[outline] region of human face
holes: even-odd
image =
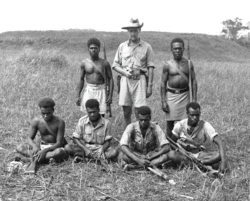
[[[44,107],[40,108],[41,113],[44,120],[47,122],[51,121],[53,119],[53,115],[54,109],[52,108],[42,108]]]
[[[173,43],[172,46],[172,50],[174,58],[174,59],[178,60],[181,60],[183,55],[184,49],[183,44],[179,42],[175,42],[177,43]]]
[[[98,58],[99,56],[100,49],[97,45],[91,44],[89,47],[89,53],[92,58]]]
[[[139,114],[139,118],[138,118],[141,130],[142,129],[147,129],[149,127],[151,118],[150,115],[146,114],[148,115],[143,115]]]
[[[140,29],[134,28],[136,29],[128,29],[129,34],[130,36],[130,40],[135,43],[138,42],[139,38]]]
[[[96,108],[88,108],[87,106],[86,110],[88,114],[88,116],[91,122],[95,122],[95,121],[99,120],[100,116],[99,109],[95,107]]]
[[[196,126],[198,124],[200,117],[200,109],[196,108],[198,109],[189,108],[188,113],[187,111],[188,120],[188,124],[191,126]]]

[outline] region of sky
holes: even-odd
[[[220,34],[223,27],[222,22],[228,19],[234,20],[237,17],[241,18],[244,26],[250,19],[250,1],[248,0],[186,0],[125,0],[36,0],[0,0],[1,5],[0,20],[0,32],[26,30],[56,30],[79,29],[93,29],[97,31],[122,31],[121,27],[126,26],[129,22],[131,18],[138,18],[140,22],[144,23],[142,31],[155,31],[185,33],[200,33],[216,35]]]

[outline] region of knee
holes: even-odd
[[[64,148],[67,153],[71,153],[72,152],[72,148],[71,148],[70,144],[67,144]]]
[[[175,161],[177,157],[176,151],[170,150],[172,151],[169,151],[167,155],[169,159]]]

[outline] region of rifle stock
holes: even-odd
[[[166,136],[167,140],[170,142],[171,148],[178,149],[180,153],[187,157],[195,166],[198,170],[199,172],[203,172],[210,173],[218,177],[222,177],[223,175],[223,174],[216,170],[212,169],[212,167],[211,166],[207,166],[202,163],[196,158],[193,155],[193,154],[187,151],[183,148],[177,143],[173,141],[170,137]]]
[[[107,80],[110,80],[106,78],[108,77],[107,76],[106,67],[104,67],[104,71],[105,77],[104,76],[105,88],[105,93],[106,99],[107,101],[107,96],[108,98],[110,92],[109,89],[109,83],[108,85]],[[110,118],[111,116],[112,118],[111,104],[106,104],[106,112]],[[107,60],[106,52],[105,43],[104,41],[103,44],[103,50],[104,60]]]
[[[189,74],[189,90],[190,102],[193,102],[193,90],[192,81],[191,66],[190,53],[189,38],[188,40],[188,49],[187,47],[188,51],[188,60]]]

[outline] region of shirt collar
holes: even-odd
[[[138,42],[137,46],[142,46],[143,41],[140,39],[139,44]],[[129,47],[130,43],[130,40],[131,39],[127,40],[127,44]]]
[[[97,125],[95,126],[97,127],[101,125],[104,125],[105,124],[104,119],[101,115],[101,118],[99,120]],[[92,123],[89,118],[90,117],[87,117],[86,122],[86,124],[91,124],[92,126]]]
[[[135,124],[135,130],[139,131],[141,133],[139,121],[138,120]],[[151,121],[149,126],[152,130],[154,127]],[[148,128],[147,129],[148,131]]]

